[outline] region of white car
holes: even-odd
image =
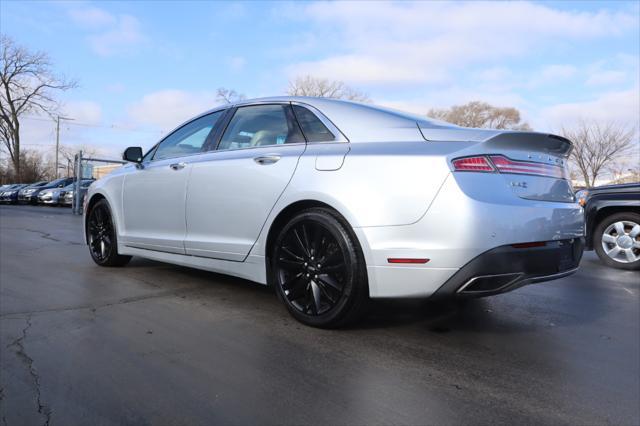
[[[273,286],[291,314],[306,325],[336,327],[358,318],[369,298],[483,296],[507,291],[529,283],[553,279],[575,272],[583,251],[583,214],[564,171],[572,143],[561,137],[542,133],[469,129],[370,105],[322,98],[280,97],[240,102],[209,111],[181,125],[144,154],[139,146],[126,149],[123,159],[132,162],[90,186],[86,200],[84,228],[92,259],[101,266],[125,265],[133,255],[228,274]]]

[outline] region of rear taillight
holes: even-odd
[[[475,157],[467,157],[456,159],[452,161],[455,171],[472,171],[487,172],[491,172],[495,171],[494,167],[490,164],[487,158],[483,156],[479,156]]]
[[[558,178],[565,178],[565,172],[563,167],[548,164],[533,162],[512,160],[502,155],[490,155],[488,156],[482,156],[466,157],[455,159],[452,162],[455,171],[495,172],[511,174],[524,174]]]
[[[562,167],[542,163],[519,161],[515,161],[500,155],[495,156],[489,156],[492,162],[500,173],[527,174],[545,176],[559,178],[564,178],[564,173]]]

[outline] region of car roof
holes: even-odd
[[[626,184],[622,184],[606,185],[597,187],[589,188],[587,189],[592,193],[615,192],[625,192],[640,191],[640,183],[628,183]]]
[[[446,128],[457,129],[459,126],[430,118],[372,104],[332,98],[299,96],[276,96],[244,100],[220,106],[202,114],[203,115],[226,108],[275,102],[293,102],[310,106],[323,114],[350,141],[372,141],[415,140],[424,140],[418,127],[426,129],[442,129]]]

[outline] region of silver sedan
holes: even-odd
[[[575,200],[565,169],[572,143],[561,137],[543,133],[469,129],[371,105],[322,98],[278,97],[240,102],[209,111],[177,127],[144,155],[140,147],[127,148],[123,158],[131,163],[91,185],[86,198],[84,229],[91,256],[99,266],[121,266],[136,256],[228,274],[273,286],[290,313],[305,324],[334,328],[359,318],[370,298],[425,297],[473,297],[497,294],[527,284],[563,277],[576,271],[583,251],[583,211]]]

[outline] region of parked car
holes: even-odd
[[[34,195],[32,194],[36,194],[40,189],[49,183],[48,181],[41,181],[31,184],[30,184],[18,191],[18,202],[32,202]]]
[[[73,206],[74,195],[75,191],[75,182],[62,189],[59,195],[59,201],[60,205],[65,206]],[[81,197],[84,197],[88,188],[94,181],[94,179],[89,179],[81,181],[80,190]]]
[[[577,193],[578,200],[585,210],[586,230],[586,250],[595,250],[600,259],[607,265],[619,269],[640,270],[640,183],[628,184],[604,186],[587,189]]]
[[[140,147],[129,147],[122,157],[131,163],[92,184],[88,192],[84,220],[85,237],[93,260],[100,266],[120,266],[137,256],[238,276],[264,284],[271,283],[291,314],[306,325],[335,328],[359,317],[369,298],[486,296],[512,290],[522,285],[559,278],[575,272],[583,253],[583,209],[576,204],[565,167],[572,144],[563,137],[542,133],[463,128],[423,117],[363,104],[322,98],[280,97],[237,103],[204,113],[172,131],[144,155]]]
[[[19,190],[27,186],[26,184],[15,184],[11,185],[3,185],[3,188],[0,188],[0,203],[4,203],[13,204],[17,203],[18,193]]]
[[[41,191],[49,190],[58,188],[62,188],[73,182],[74,178],[62,178],[49,182],[39,186],[33,185],[20,191],[18,199],[19,201],[26,202],[33,204],[37,204],[40,200],[39,195]]]

